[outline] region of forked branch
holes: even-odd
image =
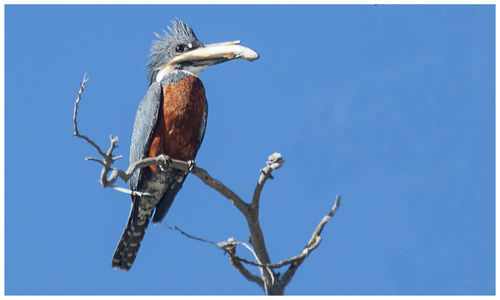
[[[188,234],[174,226],[169,228],[178,231],[187,237],[212,244],[229,254],[230,263],[248,280],[257,283],[269,295],[284,294],[284,290],[299,267],[310,253],[318,247],[321,241],[321,233],[325,225],[335,214],[340,204],[340,196],[337,196],[330,212],[321,220],[304,249],[298,255],[273,264],[270,259],[265,242],[259,219],[259,207],[262,190],[267,179],[273,179],[272,171],[281,167],[284,163],[281,154],[277,153],[270,155],[258,179],[251,201],[248,203],[244,201],[234,192],[218,180],[210,176],[207,171],[195,165],[193,161],[184,161],[172,159],[165,155],[160,155],[154,158],[147,158],[130,164],[126,171],[112,167],[112,164],[123,156],[113,156],[113,152],[117,146],[119,138],[110,136],[110,145],[106,153],[91,138],[79,133],[77,119],[79,104],[89,79],[85,73],[77,97],[74,102],[73,123],[75,136],[83,139],[97,150],[101,158],[89,157],[85,160],[98,162],[103,166],[99,181],[103,187],[110,187],[121,192],[141,196],[146,194],[136,191],[132,191],[122,187],[115,186],[115,182],[119,178],[126,182],[132,177],[135,172],[141,168],[157,165],[160,169],[175,168],[196,176],[206,184],[226,198],[239,210],[246,219],[250,233],[249,241],[252,246],[231,238],[223,242],[217,243]],[[255,262],[236,255],[236,246],[243,246],[254,255]],[[260,276],[252,274],[242,263],[258,267],[260,271]],[[289,265],[285,272],[282,276],[274,270]]]
[[[227,240],[219,243],[195,236],[187,233],[175,226],[166,226],[179,232],[186,237],[211,244],[226,252],[230,255],[230,262],[247,280],[255,282],[265,290],[268,295],[272,291],[284,293],[284,289],[289,283],[300,265],[302,264],[309,254],[319,246],[322,239],[321,234],[325,226],[328,222],[336,213],[340,205],[340,195],[337,195],[333,205],[328,214],[324,216],[315,229],[310,239],[304,249],[297,255],[287,259],[274,263],[265,264],[261,263],[256,253],[248,244],[237,241],[232,237]],[[258,267],[264,270],[272,270],[273,278],[273,286],[266,287],[264,279],[253,274],[248,270],[245,267],[242,263]],[[236,255],[236,246],[243,246],[249,250],[254,256],[257,262],[254,262]],[[274,269],[278,269],[288,265],[290,266],[280,278]],[[256,278],[261,279],[256,281]]]

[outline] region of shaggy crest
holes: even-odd
[[[189,25],[178,19],[172,21],[173,27],[174,28],[168,27],[169,32],[163,30],[163,35],[156,33],[154,33],[159,40],[153,41],[150,55],[153,58],[148,62],[146,66],[149,71],[147,77],[150,85],[153,81],[158,71],[158,68],[167,63],[172,58],[175,56],[175,46],[180,43],[194,43],[196,41],[199,43],[192,29]]]

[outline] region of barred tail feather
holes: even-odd
[[[138,218],[139,201],[134,201],[128,221],[114,254],[112,261],[112,266],[116,269],[127,271],[131,268],[136,258],[140,246],[151,218],[152,212],[143,218]]]

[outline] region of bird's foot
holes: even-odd
[[[161,163],[159,166],[158,164],[158,166],[162,172],[166,170],[171,162],[172,161],[170,157],[162,154],[158,157]]]
[[[195,164],[194,160],[190,160],[186,163],[188,163],[188,171],[186,172],[191,173],[195,166]]]

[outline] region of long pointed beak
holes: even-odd
[[[167,63],[169,65],[173,65],[188,61],[195,65],[203,65],[207,66],[220,63],[234,59],[244,59],[249,61],[253,61],[259,58],[258,53],[249,48],[239,45],[240,41],[233,41],[229,42],[225,42],[206,45],[184,53],[175,57]]]

